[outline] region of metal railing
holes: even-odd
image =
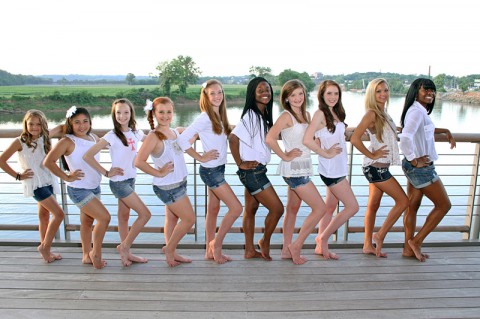
[[[453,134],[457,142],[457,150],[443,150],[447,145],[444,136],[435,136],[440,158],[435,164],[452,202],[452,209],[435,231],[440,232],[461,234],[463,239],[479,239],[479,198],[477,190],[479,183],[478,177],[479,171],[480,134],[458,134]],[[15,240],[25,232],[38,230],[38,219],[36,215],[36,203],[33,199],[23,197],[20,182],[13,181],[3,170],[0,174],[0,232],[12,232],[10,240]],[[362,155],[349,143],[349,179],[360,206],[360,213],[349,220],[339,231],[333,239],[347,241],[356,234],[363,232],[363,216],[368,198],[368,184],[361,171]],[[198,176],[198,163],[186,155],[187,164],[189,173],[187,190],[196,214],[196,224],[189,233],[196,243],[204,243],[204,219],[206,215],[207,189]],[[143,234],[156,234],[163,233],[164,205],[154,194],[151,188],[151,177],[139,171],[136,184],[136,191],[152,212],[152,218],[143,230]],[[68,241],[73,240],[71,234],[79,230],[80,226],[79,209],[67,198],[65,184],[60,180],[62,193],[56,198],[66,213],[62,229],[56,239]],[[102,182],[102,201],[112,215],[112,220],[108,232],[117,232],[116,213],[117,201],[111,193],[105,178]],[[286,185],[281,177],[275,174],[279,159],[273,154],[272,161],[268,166],[269,176],[282,202],[286,203]],[[242,204],[244,190],[236,174],[236,167],[230,153],[226,170],[226,178]],[[376,229],[380,226],[394,202],[386,195],[377,214]],[[12,138],[19,137],[21,130],[0,130],[0,152],[10,143]],[[433,206],[425,197],[418,213],[418,225],[420,225]],[[400,167],[394,166],[390,170],[405,189],[406,180]],[[303,205],[297,216],[297,227],[309,213],[308,206]],[[262,225],[267,211],[262,205],[257,214],[257,225]],[[318,176],[314,176],[312,179],[322,195],[325,195],[325,187]],[[229,232],[233,233],[242,233],[241,218],[239,218]],[[101,161],[107,168],[110,164],[107,151],[101,151]],[[401,218],[392,229],[392,232],[404,232]],[[19,166],[14,155],[9,162],[15,168]],[[219,220],[227,212],[226,206],[221,206]],[[109,130],[95,130],[96,135],[102,136]],[[263,227],[257,227],[255,232],[263,232]],[[282,233],[280,223],[275,232]],[[0,238],[7,238],[0,233]],[[244,243],[242,238],[238,243]],[[294,231],[298,232],[299,227]]]

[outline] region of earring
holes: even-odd
[[[288,99],[285,99],[285,102],[288,103]]]

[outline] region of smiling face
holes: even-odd
[[[77,114],[79,115],[74,116],[70,119],[70,123],[73,131],[73,134],[78,137],[83,137],[85,136],[89,133],[91,125],[89,117],[84,114]]]
[[[26,122],[26,127],[29,134],[31,134],[31,135],[34,140],[38,138],[42,133],[42,124],[40,119],[36,116],[30,116],[30,117]]]
[[[378,106],[383,109],[385,105],[389,98],[389,89],[388,85],[384,82],[382,82],[376,87],[375,92],[375,100]]]
[[[115,118],[117,122],[121,125],[122,129],[124,129],[128,128],[128,126],[131,116],[131,112],[130,107],[128,104],[124,103],[119,103],[115,104]]]
[[[436,91],[432,89],[424,89],[423,85],[422,85],[419,90],[417,94],[417,101],[422,105],[425,107],[433,102],[436,94]]]
[[[333,107],[338,103],[339,99],[339,91],[336,85],[329,85],[326,89],[323,95],[323,98],[328,107],[332,108]]]
[[[156,119],[159,126],[164,127],[169,127],[171,122],[173,118],[173,105],[169,103],[160,103],[155,106],[154,114]]]
[[[270,101],[272,97],[272,92],[271,92],[269,84],[267,82],[263,81],[258,84],[255,90],[255,100],[259,108],[265,108],[266,106]]]
[[[218,108],[222,103],[224,98],[224,95],[222,87],[218,84],[212,84],[205,89],[205,92],[211,105]]]
[[[296,89],[288,96],[288,101],[293,110],[294,109],[300,110],[305,100],[305,94],[303,88],[300,87]]]

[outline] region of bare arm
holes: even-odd
[[[161,142],[154,133],[150,133],[145,140],[139,150],[135,159],[135,166],[139,169],[148,174],[157,177],[163,177],[172,172],[174,168],[173,163],[168,163],[161,168],[157,170],[147,162],[149,156],[153,153],[159,153],[163,152],[164,144],[162,140]]]
[[[15,152],[18,152],[22,150],[21,142],[17,139],[15,139],[10,145],[7,149],[6,148],[0,156],[0,168],[8,174],[14,178],[17,178],[17,172],[7,163],[10,158],[12,157]],[[27,171],[31,171],[32,170],[28,170],[20,174],[20,179],[22,180],[29,177],[27,177],[28,173]]]
[[[296,148],[288,152],[284,152],[279,146],[278,139],[282,130],[286,128],[291,127],[293,124],[289,114],[285,112],[279,117],[275,123],[270,129],[266,137],[266,143],[282,160],[286,161],[290,161],[297,157],[301,156],[303,152]]]
[[[66,181],[71,182],[83,178],[84,174],[81,170],[77,170],[67,175],[57,164],[57,160],[63,155],[68,155],[72,153],[75,147],[74,143],[68,138],[64,138],[59,141],[47,155],[43,163],[45,167],[49,169],[53,174],[62,179]]]
[[[350,139],[350,142],[364,155],[371,159],[385,158],[389,152],[386,148],[386,144],[379,149],[374,151],[373,153],[369,151],[362,141],[362,137],[366,132],[367,128],[371,128],[374,127],[375,113],[369,110],[363,117],[361,121],[354,131]],[[384,125],[388,125],[387,123]]]
[[[94,145],[84,154],[83,159],[92,167],[98,172],[102,175],[108,178],[118,175],[123,175],[123,169],[117,167],[113,167],[109,170],[106,169],[93,157],[103,149],[107,147],[108,143],[104,138],[98,140],[98,142]]]
[[[456,147],[456,142],[453,136],[449,130],[445,128],[435,128],[435,134],[446,134],[446,137],[448,141],[450,144],[450,149],[452,149]]]
[[[314,115],[312,120],[308,126],[303,139],[303,144],[311,150],[317,154],[323,157],[327,158],[331,158],[342,152],[342,148],[340,147],[338,143],[332,146],[330,149],[326,150],[322,149],[320,145],[315,141],[315,133],[316,131],[325,127],[324,122],[324,116],[323,111],[317,110]]]

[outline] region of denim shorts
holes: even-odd
[[[332,178],[326,177],[320,174],[320,177],[324,183],[327,187],[333,186],[339,183],[345,179],[347,177],[345,176],[340,177],[336,178]]]
[[[255,168],[250,170],[246,170],[240,169],[236,172],[239,177],[241,182],[251,195],[257,194],[271,186],[271,183],[266,175],[267,169],[265,165],[260,164]]]
[[[409,161],[404,158],[402,161],[402,168],[408,180],[412,185],[414,187],[418,189],[426,187],[434,183],[440,179],[435,170],[435,166],[434,166],[433,162],[428,166],[419,168],[413,167]]]
[[[283,176],[284,181],[286,182],[289,187],[293,190],[300,186],[302,186],[308,184],[310,181],[310,177],[308,176],[291,177],[287,177]]]
[[[111,191],[115,197],[119,199],[128,197],[131,194],[135,191],[135,178],[131,178],[121,181],[111,181],[110,179],[109,183]]]
[[[54,195],[53,191],[53,187],[52,185],[48,185],[35,189],[33,192],[33,198],[38,202],[40,202],[48,198],[53,195]]]
[[[186,188],[187,184],[187,180],[174,184],[165,186],[161,186],[153,185],[153,189],[158,198],[166,205],[170,205],[187,196],[187,190]]]
[[[383,167],[365,166],[367,167],[362,167],[362,170],[364,175],[370,183],[384,182],[391,178],[392,176],[390,172],[388,167]]]
[[[69,196],[72,201],[77,207],[81,208],[87,204],[93,199],[96,197],[100,200],[100,193],[101,191],[100,186],[94,189],[75,188],[73,187],[67,186],[67,192]]]
[[[224,177],[225,169],[225,165],[221,165],[216,167],[210,168],[206,168],[202,166],[200,166],[199,171],[200,176],[202,180],[210,189],[214,189],[226,183],[226,181]]]

